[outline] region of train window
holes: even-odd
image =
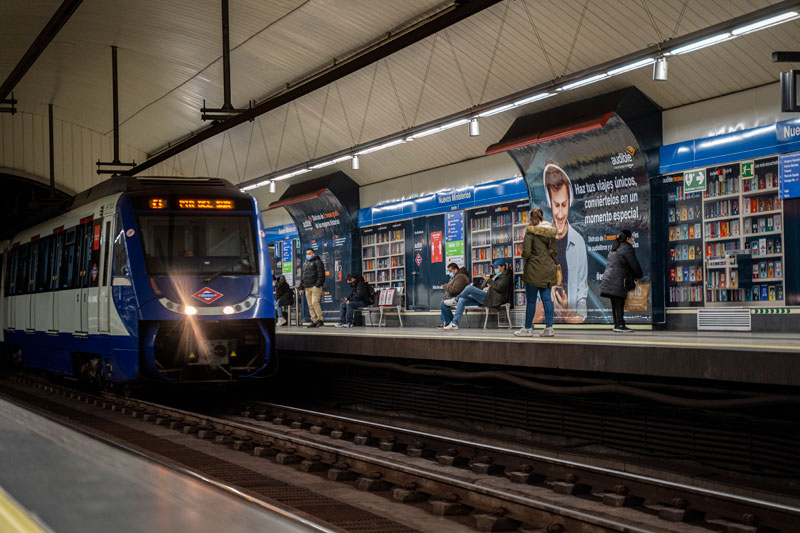
[[[53,281],[51,285],[53,290],[58,290],[60,287],[61,267],[63,262],[64,232],[58,232],[54,237],[53,255],[52,274]]]
[[[60,284],[60,288],[65,289],[73,288],[77,286],[75,282],[77,277],[75,276],[76,254],[76,247],[77,227],[73,227],[65,230],[65,241],[61,266]]]
[[[106,246],[103,250],[103,256],[101,260],[104,264],[103,273],[102,286],[107,286],[108,277],[108,273],[110,266],[107,262],[108,254],[108,247],[112,245],[111,238],[111,222],[110,220],[106,222],[103,237],[103,241]]]
[[[17,271],[18,248],[14,248],[9,252],[6,267],[6,280],[5,295],[12,295],[16,294],[15,289],[15,282]]]
[[[252,217],[245,215],[195,215],[181,214],[143,215],[139,217],[140,235],[142,240],[148,272],[152,275],[165,275],[176,271],[186,275],[219,275],[258,274],[258,258],[254,244],[254,227]]]
[[[118,213],[115,220],[116,234],[113,245],[114,246],[113,255],[113,266],[112,275],[118,277],[129,277],[128,263],[128,259],[126,247],[126,242],[124,229],[121,222],[121,218]]]
[[[100,257],[101,231],[103,221],[99,220],[87,225],[89,233],[87,244],[87,263],[86,286],[93,287],[97,287],[99,283]]]

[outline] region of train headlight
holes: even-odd
[[[234,313],[234,311],[233,307],[229,306],[225,306],[222,310],[222,311],[225,315],[229,315]]]
[[[197,310],[195,307],[191,306],[186,306],[184,309],[185,314],[188,315],[196,315],[197,311]]]

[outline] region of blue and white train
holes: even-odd
[[[3,251],[2,316],[2,339],[6,358],[16,366],[39,369],[106,385],[152,380],[164,382],[232,382],[269,375],[274,365],[274,313],[271,269],[263,238],[264,230],[255,200],[224,180],[209,178],[170,179],[114,177],[74,197],[57,215],[14,236]]]

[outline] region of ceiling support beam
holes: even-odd
[[[113,118],[113,160],[109,162],[102,162],[98,159],[97,164],[97,175],[108,174],[114,174],[116,175],[121,173],[121,169],[107,167],[134,167],[136,163],[124,163],[119,160],[119,107],[118,84],[118,71],[117,50],[117,46],[112,46],[112,96]]]
[[[4,100],[21,80],[29,69],[31,67],[82,2],[82,0],[63,0],[62,4],[53,15],[34,41],[0,87],[0,100]]]
[[[49,167],[50,189],[50,199],[55,198],[55,175],[54,152],[54,133],[53,110],[53,103],[48,103],[48,115],[49,137]]]
[[[124,173],[128,175],[134,175],[154,166],[210,138],[297,99],[397,52],[500,2],[502,0],[455,0],[453,4],[417,23],[412,26],[387,37],[373,45],[329,67],[298,82],[254,105],[249,109],[231,118],[208,126],[195,132],[160,151],[142,163]]]
[[[229,7],[229,0],[221,0],[222,51],[223,73],[223,104],[221,108],[208,108],[205,104],[205,98],[201,112],[201,117],[203,121],[212,120],[222,120],[230,118],[244,111],[243,109],[235,109],[231,102],[231,80],[230,57]]]

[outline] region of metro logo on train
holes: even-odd
[[[223,296],[223,294],[216,291],[205,286],[204,288],[191,295],[195,298],[202,301],[207,304],[210,304],[217,300]]]

